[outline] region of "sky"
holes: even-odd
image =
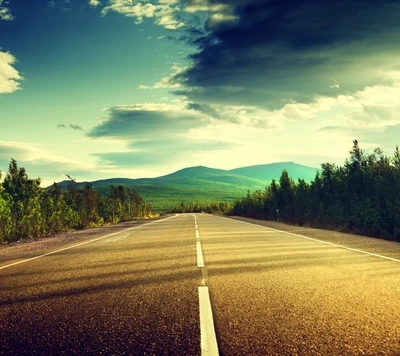
[[[13,157],[32,179],[40,177],[44,187],[66,179],[66,173],[81,182],[118,177],[136,178],[161,176],[186,167],[202,165],[215,168],[228,169],[258,164],[287,161],[315,167],[327,162],[343,165],[356,138],[365,151],[371,152],[378,146],[390,157],[400,140],[400,3],[396,0],[338,0],[334,1],[298,0],[46,0],[0,0],[0,169],[4,176]]]

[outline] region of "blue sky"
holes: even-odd
[[[255,164],[290,161],[317,167],[324,162],[343,164],[355,138],[366,151],[379,147],[389,156],[400,142],[400,40],[400,4],[396,1],[332,1],[204,0],[0,0],[0,171],[6,172],[12,157],[33,177],[41,177],[43,187],[63,179],[67,173],[79,181],[118,177],[152,177],[169,173],[188,166],[202,165],[226,169]]]

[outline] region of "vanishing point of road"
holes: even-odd
[[[299,355],[400,355],[400,248],[396,257],[391,250],[387,254],[376,239],[367,253],[358,248],[345,248],[340,244],[265,227],[231,219],[203,214],[181,214],[139,225],[135,225],[116,232],[111,230],[75,244],[70,244],[31,259],[7,261],[0,259],[0,355]]]

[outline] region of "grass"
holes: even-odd
[[[197,188],[193,186],[191,187],[180,187],[161,185],[139,185],[131,186],[127,185],[125,188],[135,189],[137,193],[145,199],[146,203],[151,204],[154,213],[162,213],[172,209],[182,203],[189,204],[193,202],[201,204],[208,204],[214,201],[233,202],[237,198],[243,198],[248,192],[242,188],[229,190],[225,189],[217,189],[221,187],[216,187],[216,189],[205,189],[201,187]],[[108,195],[109,187],[99,188],[97,189],[104,195]]]

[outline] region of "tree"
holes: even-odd
[[[287,171],[283,170],[280,178],[279,185],[279,193],[278,208],[280,212],[280,215],[283,220],[287,222],[294,222],[294,211],[293,206],[295,185],[293,181],[289,176]]]
[[[7,242],[12,233],[12,225],[11,204],[11,198],[4,190],[1,181],[2,173],[0,170],[0,244],[3,244]]]
[[[303,179],[298,179],[298,183],[295,191],[293,203],[294,213],[294,222],[302,227],[306,222],[307,203],[309,199],[310,185]]]
[[[40,205],[40,198],[42,194],[42,189],[40,186],[40,179],[29,179],[24,168],[18,168],[16,160],[12,159],[9,166],[9,170],[3,182],[4,191],[11,197],[11,216],[13,224],[12,233],[16,238],[20,238],[24,236],[32,237],[35,235],[39,235],[43,227],[43,223]]]
[[[80,228],[98,226],[108,223],[118,223],[122,218],[130,220],[132,211],[138,216],[144,217],[151,214],[151,206],[145,203],[143,199],[135,191],[129,194],[131,203],[135,205],[135,209],[127,208],[128,199],[125,189],[122,185],[116,187],[110,186],[110,197],[106,198],[96,191],[90,183],[86,184],[83,189],[79,189],[76,180],[67,175],[70,180],[66,193],[55,183],[51,188],[46,190],[40,187],[40,179],[28,179],[25,169],[18,167],[16,160],[12,159],[6,176],[2,184],[0,171],[0,243],[8,243],[22,238],[37,237],[54,233],[72,228]]]

